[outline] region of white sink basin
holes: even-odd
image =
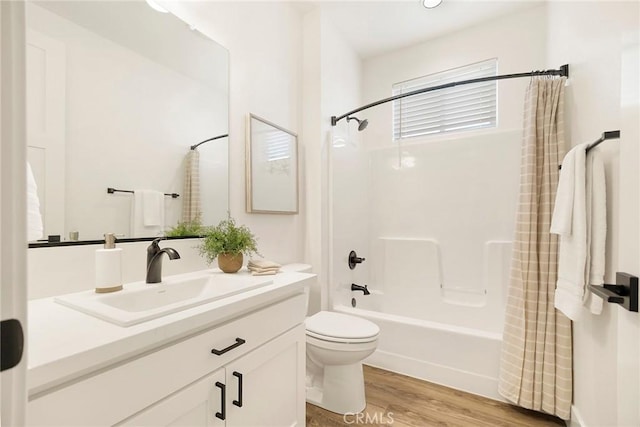
[[[144,282],[137,282],[125,285],[123,291],[107,294],[98,294],[93,291],[87,291],[55,297],[56,302],[82,312],[110,322],[120,326],[130,326],[172,313],[227,297],[262,286],[271,284],[272,280],[268,278],[241,275],[206,272],[202,273],[174,276],[165,278],[162,283],[154,284],[148,284]]]

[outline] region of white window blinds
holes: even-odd
[[[497,122],[497,89],[496,80],[462,85],[428,92],[400,99],[393,102],[393,134],[394,140],[434,134],[491,127],[495,127]],[[493,76],[497,74],[497,58],[395,84],[392,86],[394,96],[423,88],[441,85],[457,81]]]

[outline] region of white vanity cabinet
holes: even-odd
[[[200,331],[177,339],[150,350],[126,360],[101,368],[82,377],[31,396],[27,406],[27,423],[32,426],[54,425],[63,426],[162,426],[305,426],[305,335],[303,323],[306,309],[304,293],[297,293],[244,313]]]
[[[202,379],[148,408],[119,425],[126,426],[245,426],[249,427],[262,426],[304,426],[304,378],[300,371],[300,367],[304,367],[304,328],[299,326]]]

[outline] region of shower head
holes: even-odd
[[[359,123],[358,127],[358,131],[362,131],[363,130],[367,127],[368,123],[368,121],[367,119],[361,120],[355,117],[347,117],[347,121],[355,120]]]

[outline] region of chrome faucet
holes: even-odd
[[[147,249],[147,264],[146,283],[160,283],[162,280],[162,256],[165,252],[171,260],[180,259],[179,253],[174,248],[159,248],[158,242],[164,238],[157,238],[151,243]]]
[[[368,290],[366,285],[364,286],[358,285],[354,283],[352,283],[351,287],[351,291],[362,291],[364,295],[370,295],[370,291]]]

